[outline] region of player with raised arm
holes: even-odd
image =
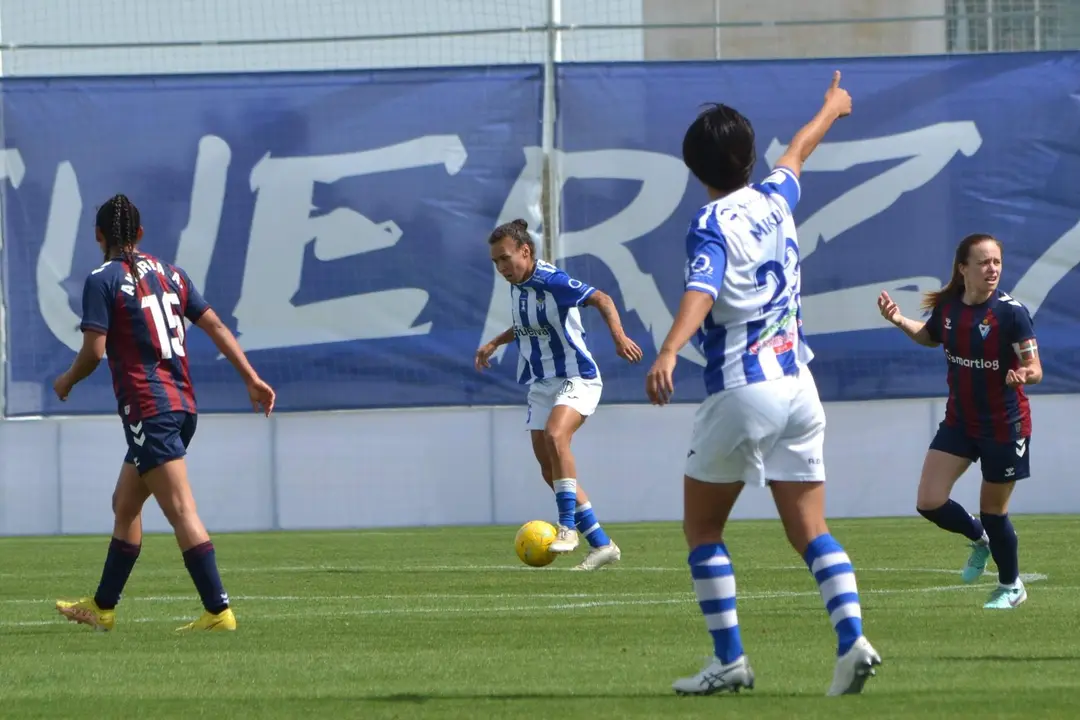
[[[881,314],[918,344],[929,347],[943,346],[947,369],[948,396],[945,415],[925,456],[915,504],[919,513],[943,529],[967,537],[971,542],[970,557],[961,572],[963,582],[972,583],[983,574],[990,554],[998,568],[999,584],[983,607],[990,609],[1013,609],[1028,598],[1019,574],[1017,537],[1008,515],[1008,504],[1017,481],[1030,477],[1031,414],[1023,386],[1040,382],[1043,376],[1032,319],[1026,307],[998,287],[1002,269],[1002,244],[990,234],[978,233],[966,236],[957,247],[948,285],[923,297],[922,310],[931,312],[927,322],[906,319],[897,305],[884,290],[877,301]],[[980,520],[949,497],[954,484],[975,460],[981,464]]]
[[[745,484],[769,486],[790,545],[801,555],[817,583],[838,639],[837,662],[828,695],[859,693],[882,659],[863,635],[861,607],[852,562],[826,526],[823,448],[826,419],[808,364],[813,357],[801,332],[800,258],[793,213],[800,196],[801,167],[836,120],[851,113],[851,97],[840,86],[837,71],[816,116],[797,133],[771,173],[761,184],[749,184],[756,153],[751,123],[733,108],[716,104],[700,114],[683,137],[683,162],[706,188],[710,201],[694,216],[686,240],[685,290],[675,320],[646,379],[647,394],[654,404],[666,405],[674,392],[673,374],[679,350],[696,336],[706,357],[704,377],[707,396],[697,410],[684,476],[684,526],[695,593],[713,641],[715,657],[701,673],[675,681],[672,688],[679,694],[703,695],[754,687],[754,674],[744,652],[736,611],[736,585],[723,531],[731,511]]]
[[[589,305],[598,309],[612,334],[617,354],[633,364],[642,358],[641,348],[624,333],[617,309],[609,295],[569,276],[553,265],[537,258],[536,247],[521,218],[497,227],[489,237],[490,252],[497,271],[508,280],[514,325],[477,350],[475,361],[477,371],[490,367],[490,358],[498,347],[516,340],[519,349],[518,382],[528,386],[526,428],[531,431],[532,446],[544,479],[555,493],[559,519],[557,536],[549,548],[556,553],[570,553],[579,545],[578,531],[590,542],[591,550],[575,570],[594,570],[621,559],[621,550],[600,527],[585,490],[578,485],[575,460],[570,448],[573,435],[598,406],[602,392],[601,373],[588,348],[578,308]]]
[[[184,455],[195,432],[197,416],[196,402],[187,362],[185,318],[204,330],[244,379],[253,407],[270,415],[276,394],[252,369],[238,343],[191,282],[185,271],[137,250],[143,235],[138,208],[120,193],[101,206],[96,217],[96,238],[106,262],[91,272],[84,284],[82,306],[83,344],[70,368],[54,382],[54,391],[65,401],[75,385],[93,372],[106,352],[128,448],[112,499],[115,528],[96,595],[75,601],[58,601],[55,608],[68,619],[107,632],[115,627],[115,609],[142,547],[142,505],[153,494],[173,529],[187,568],[205,608],[200,618],[178,630],[236,630],[236,620],[218,572],[214,546],[198,515],[187,475]]]

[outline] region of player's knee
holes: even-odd
[[[932,482],[922,482],[919,487],[916,500],[916,510],[922,514],[926,511],[936,510],[945,504],[949,500],[950,487],[940,487],[936,484]]]
[[[685,540],[688,548],[693,549],[702,545],[722,542],[722,530],[711,524],[705,523],[688,518],[683,520],[683,531]]]
[[[829,532],[827,524],[823,518],[802,518],[797,521],[784,524],[786,538],[791,546],[800,556],[804,555],[809,544],[815,539]]]
[[[554,427],[548,426],[544,431],[544,441],[549,453],[553,453],[556,455],[564,455],[568,453],[570,449],[571,432],[564,428],[558,426]]]
[[[197,520],[197,512],[194,501],[190,496],[185,498],[181,496],[171,496],[163,499],[159,498],[159,504],[163,514],[172,527],[176,528],[183,525],[193,519]]]

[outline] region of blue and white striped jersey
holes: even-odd
[[[716,300],[695,340],[707,360],[704,377],[707,394],[795,374],[814,357],[802,334],[799,247],[792,213],[801,195],[797,177],[788,168],[778,167],[762,183],[750,185],[704,206],[692,222],[686,240],[687,261],[684,288],[709,294]]]
[[[523,384],[530,384],[536,380],[551,378],[581,377],[587,379],[600,378],[600,372],[586,345],[586,336],[581,321],[579,308],[596,289],[571,277],[551,264],[538,259],[533,275],[522,284],[512,284],[510,289],[514,329],[519,350],[518,381]]]

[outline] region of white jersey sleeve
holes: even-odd
[[[698,216],[689,229],[686,240],[687,261],[685,271],[685,290],[708,293],[715,301],[721,291],[727,262],[727,249],[715,215],[709,211]]]
[[[769,176],[756,187],[770,197],[782,199],[786,205],[789,215],[793,214],[801,195],[801,189],[799,181],[793,171],[783,166],[777,166]]]

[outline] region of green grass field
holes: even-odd
[[[112,633],[96,633],[63,620],[53,610],[53,599],[93,593],[108,538],[33,538],[0,540],[0,714],[5,718],[255,717],[460,718],[718,718],[812,718],[1077,717],[1080,698],[1080,644],[1077,639],[1080,568],[1069,553],[1080,532],[1080,518],[1018,516],[1014,518],[1030,600],[1015,611],[985,611],[980,608],[997,576],[988,573],[977,586],[963,586],[958,577],[967,546],[919,518],[833,521],[831,530],[846,547],[858,571],[867,633],[886,663],[860,697],[825,698],[834,660],[835,640],[812,579],[774,522],[733,522],[726,537],[736,568],[743,639],[757,675],[757,689],[735,695],[680,699],[669,690],[673,678],[698,671],[712,649],[691,591],[680,529],[676,524],[611,525],[608,530],[624,550],[621,565],[593,573],[569,572],[569,557],[541,570],[522,567],[512,551],[514,528],[498,527],[356,532],[216,535],[219,562],[240,623],[239,632],[176,636],[174,628],[198,615],[201,609],[171,536],[148,536]]]

